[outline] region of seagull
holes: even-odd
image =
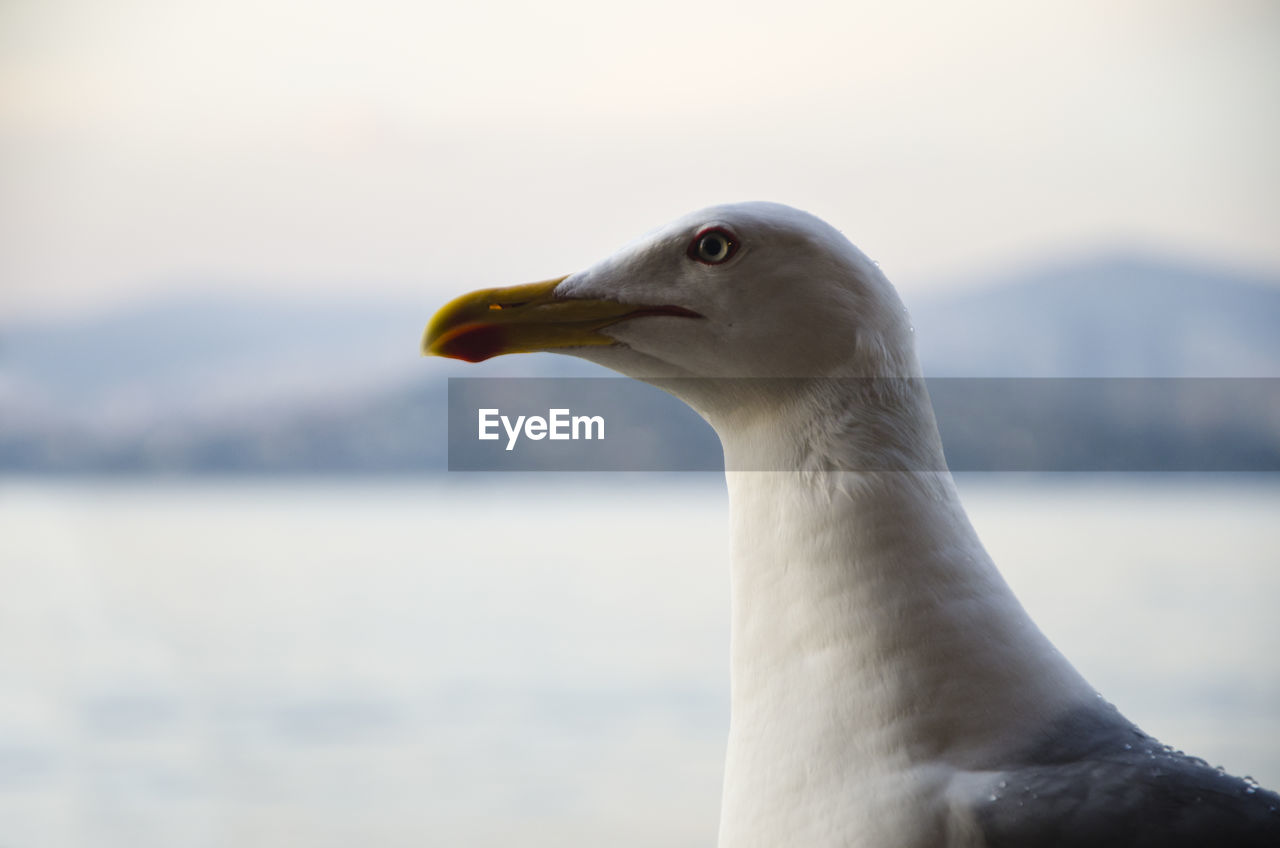
[[[677,219],[578,273],[545,282],[473,292],[447,303],[426,327],[422,352],[474,362],[509,353],[551,351],[577,356],[668,390],[712,424],[723,444],[731,516],[731,709],[719,830],[719,846],[987,846],[1280,846],[1280,796],[1154,740],[1107,703],[1034,624],[995,567],[963,510],[946,461],[916,355],[909,313],[878,266],[823,220],[784,205],[756,202],[714,206]]]

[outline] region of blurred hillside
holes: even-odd
[[[125,472],[415,472],[445,468],[448,376],[605,376],[610,373],[567,356],[504,357],[478,366],[419,358],[416,344],[435,301],[356,300],[321,303],[210,297],[143,305],[76,322],[10,322],[0,329],[0,471],[38,473]],[[954,296],[910,303],[925,373],[931,377],[1280,377],[1280,281],[1139,256],[1113,255],[1026,270]],[[1138,433],[1147,464],[1186,454],[1188,444],[1221,443],[1254,464],[1280,463],[1280,411],[1266,391],[1245,411],[1225,409],[1219,396],[1154,404],[1140,392],[1111,391],[1091,408],[1065,415],[1048,402],[1020,438],[1050,442],[1088,435],[1091,444],[1107,441],[1118,413],[1131,437]],[[991,450],[990,422],[974,423],[970,406],[939,398],[939,418],[952,465],[981,467],[981,450]],[[677,445],[715,452],[714,435],[662,398],[653,405],[651,450],[661,453]]]
[[[965,294],[909,304],[917,330],[919,351],[927,377],[1280,377],[1280,280],[1132,254],[1115,254],[1072,263],[1055,263],[994,279],[981,286],[964,286]]]

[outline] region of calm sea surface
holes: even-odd
[[[715,475],[667,476],[454,475],[417,481],[0,481],[0,846],[565,846],[706,846],[714,843],[727,712],[727,504]],[[1044,630],[1110,700],[1163,741],[1280,787],[1280,482],[1273,476],[971,476],[959,480],[970,514],[998,564]]]

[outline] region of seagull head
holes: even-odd
[[[551,351],[578,356],[638,379],[661,383],[676,378],[687,386],[676,394],[687,395],[696,379],[914,376],[918,373],[906,310],[880,269],[834,228],[810,214],[776,203],[751,202],[710,207],[687,215],[631,243],[583,271],[545,282],[476,291],[453,300],[433,317],[423,337],[422,352],[476,362],[507,353]]]

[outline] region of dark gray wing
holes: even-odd
[[[989,848],[1179,848],[1222,846],[1280,848],[1280,796],[1157,742],[1115,712],[1102,705],[1075,713],[1057,725],[1022,756],[1015,758],[991,784],[987,795],[978,800],[974,811]]]

